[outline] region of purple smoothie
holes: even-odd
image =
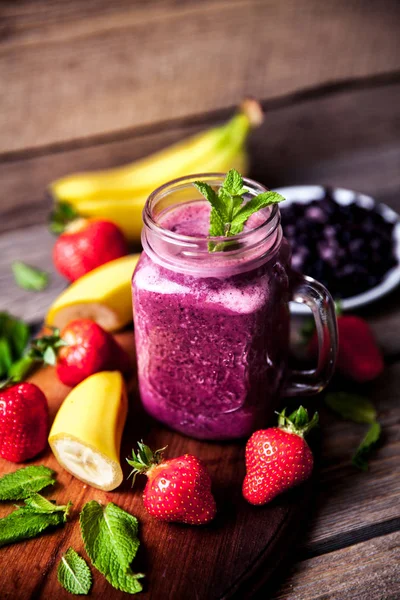
[[[257,428],[263,426],[276,407],[286,364],[289,332],[289,286],[287,274],[289,254],[285,243],[279,245],[263,264],[255,269],[222,277],[188,275],[159,265],[143,252],[133,277],[133,298],[140,395],[146,410],[153,416],[176,430],[196,438],[220,440],[247,436]],[[195,201],[170,210],[158,220],[162,228],[180,234],[207,238],[210,206],[206,201]],[[266,217],[259,213],[250,218],[245,228],[251,230]]]

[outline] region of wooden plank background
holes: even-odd
[[[212,111],[237,104],[244,95],[252,94],[263,99],[276,98],[296,91],[344,79],[360,78],[400,69],[399,3],[395,0],[368,2],[361,0],[228,0],[164,0],[121,0],[112,3],[101,0],[59,2],[46,0],[2,1],[0,9],[0,152],[5,153],[109,133]]]
[[[252,176],[270,187],[300,183],[317,183],[346,186],[374,195],[381,201],[387,201],[400,211],[399,187],[400,183],[400,149],[398,143],[400,136],[400,75],[380,80],[368,80],[352,89],[338,87],[324,93],[312,93],[274,103],[265,103],[266,113],[265,123],[251,135],[249,143],[252,160]],[[77,170],[103,168],[128,162],[219,122],[221,118],[203,117],[199,123],[183,125],[170,124],[152,132],[130,131],[119,138],[106,141],[92,141],[82,145],[43,149],[39,151],[27,151],[18,156],[0,157],[1,204],[0,231],[44,222],[51,205],[45,194],[48,183],[55,178]],[[224,118],[229,118],[232,110],[224,112]]]

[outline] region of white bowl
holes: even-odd
[[[330,188],[333,199],[339,204],[346,205],[354,203],[368,210],[374,210],[381,214],[385,221],[396,224],[393,230],[394,244],[394,253],[397,260],[397,265],[388,271],[380,284],[363,293],[350,297],[341,299],[341,306],[342,310],[347,311],[364,306],[380,298],[395,288],[400,282],[400,215],[386,205],[381,203],[377,203],[373,198],[367,195],[358,193],[354,191],[342,188]],[[295,202],[307,204],[314,200],[322,199],[325,195],[325,188],[321,186],[300,185],[277,188],[275,190],[287,199],[280,204],[284,206]],[[291,303],[291,309],[293,313],[298,314],[308,313],[309,309],[303,305],[295,303]]]

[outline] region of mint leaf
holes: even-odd
[[[66,521],[72,503],[70,502],[66,505],[58,505],[53,502],[48,500],[39,494],[38,493],[34,493],[25,499],[25,506],[34,511],[40,513],[55,513],[59,512],[63,514],[64,521]]]
[[[26,347],[30,336],[30,328],[25,322],[5,312],[0,313],[0,335],[5,337],[9,342],[14,359],[18,359],[22,354]]]
[[[20,261],[14,261],[12,264],[12,269],[16,283],[23,289],[31,291],[41,291],[45,289],[49,282],[49,275],[45,272]]]
[[[7,474],[0,478],[0,501],[25,499],[34,492],[37,492],[50,485],[55,485],[54,470],[44,466],[29,466]]]
[[[268,191],[269,192],[264,192],[252,198],[237,211],[232,220],[230,230],[231,235],[235,235],[241,232],[246,222],[251,215],[268,206],[283,201],[285,198],[276,192]]]
[[[209,201],[212,207],[210,215],[210,223],[209,236],[212,237],[222,236],[226,237],[236,235],[242,231],[247,220],[252,214],[270,205],[285,200],[282,196],[276,192],[264,192],[252,198],[245,204],[243,197],[248,191],[244,184],[243,179],[239,172],[232,168],[227,174],[222,185],[217,194],[210,185],[205,182],[198,181],[194,182],[195,186],[202,195]],[[216,244],[210,241],[209,246],[209,251],[226,250],[226,243],[222,243]]]
[[[20,359],[29,339],[30,333],[29,326],[21,320],[14,317],[6,312],[0,312],[0,379],[7,379],[11,377],[11,371],[14,363]]]
[[[367,460],[370,453],[378,441],[380,437],[381,431],[381,425],[377,422],[371,423],[371,425],[352,458],[352,464],[356,467],[364,471],[368,471],[368,464]]]
[[[243,192],[243,179],[239,172],[235,169],[231,169],[227,174],[224,181],[223,185],[223,189],[227,192],[232,195],[241,195]]]
[[[70,504],[63,506],[54,505],[37,494],[34,494],[35,498],[31,497],[25,500],[25,506],[20,507],[16,510],[4,518],[0,519],[0,547],[6,545],[30,538],[35,537],[45,530],[50,527],[56,527],[64,524],[67,517]],[[40,502],[37,496],[50,505],[50,508]]]
[[[11,367],[8,374],[11,379],[15,382],[19,382],[25,380],[28,375],[37,368],[42,365],[43,361],[39,359],[32,357],[28,354],[19,360],[14,363]]]
[[[361,396],[344,392],[328,393],[325,398],[325,402],[328,406],[330,408],[344,419],[359,423],[366,423],[371,424],[375,422],[376,418],[376,411],[374,406],[368,398]]]
[[[92,576],[89,568],[85,560],[71,547],[70,547],[62,557],[57,570],[57,577],[60,584],[70,593],[80,595],[86,595],[89,593],[92,583]]]
[[[218,215],[222,223],[226,222],[228,217],[225,204],[223,200],[215,191],[210,185],[204,182],[196,181],[195,180],[194,185],[198,190],[209,202],[214,210]],[[225,230],[223,227],[223,233],[217,235],[225,235]]]
[[[142,591],[142,585],[138,580],[144,577],[142,573],[134,574],[130,566],[135,557],[140,543],[138,537],[138,522],[136,518],[112,503],[108,503],[105,507],[95,501],[90,501],[84,505],[80,515],[80,524],[82,536],[85,545],[85,549],[93,564],[106,578],[109,583],[117,589],[133,594]]]
[[[7,378],[10,369],[13,362],[10,345],[6,338],[2,337],[0,340],[0,378]]]

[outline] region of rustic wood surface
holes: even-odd
[[[252,175],[270,187],[300,183],[338,185],[369,193],[400,211],[400,62],[398,26],[400,4],[394,0],[380,2],[293,0],[277,3],[270,0],[204,0],[163,0],[106,2],[102,0],[58,2],[47,0],[2,1],[0,8],[0,183],[0,310],[8,309],[32,322],[40,320],[48,306],[66,284],[52,271],[51,250],[53,241],[44,224],[51,204],[44,192],[49,181],[77,169],[103,168],[127,162],[228,118],[244,94],[252,93],[261,98],[268,114],[264,125],[251,136]],[[400,446],[399,439],[400,333],[400,289],[359,312],[368,319],[384,352],[387,368],[380,380],[360,391],[373,397],[383,429],[383,439],[371,459],[368,473],[357,472],[351,465],[351,456],[366,428],[342,421],[324,408],[321,396],[312,403],[321,413],[320,435],[312,438],[318,461],[311,500],[299,489],[297,499],[308,502],[300,520],[304,531],[274,580],[256,592],[261,577],[252,572],[239,596],[290,600],[397,600],[400,596],[399,541],[400,521]],[[10,556],[20,557],[21,545],[0,553],[2,576],[0,598],[53,598],[56,583],[55,566],[60,555],[77,536],[76,516],[71,526],[25,545],[23,556],[30,569],[16,571]],[[239,564],[246,530],[233,541],[227,538],[216,564],[198,565],[202,589],[193,584],[192,598],[222,597],[221,588],[208,589],[206,567],[223,583],[225,570]],[[52,282],[46,291],[34,294],[17,289],[10,272],[11,260],[23,259],[52,272]],[[135,495],[125,486],[118,497],[143,520],[143,562],[154,549],[158,540]],[[180,543],[180,528],[162,528],[160,552],[167,552],[174,542]],[[244,559],[247,566],[268,533],[259,524]],[[222,487],[211,443],[198,448]],[[233,443],[222,457],[226,478],[230,469],[239,470]],[[176,574],[155,597],[178,599]],[[287,505],[276,504],[269,532],[291,511]],[[113,590],[97,577],[93,594],[114,599]],[[60,501],[69,499],[68,479],[53,494]],[[149,587],[159,571],[159,562],[149,565]],[[172,444],[175,453],[188,446],[179,435]],[[15,590],[3,595],[3,578],[9,578]],[[88,492],[82,489],[75,497],[77,511]],[[114,494],[93,493],[94,498],[115,500]],[[189,554],[193,562],[199,560],[196,547]],[[265,566],[265,577],[275,565],[272,561]],[[162,441],[170,434],[159,429]],[[232,489],[233,502],[241,500]],[[59,388],[58,402],[66,390]]]
[[[169,456],[178,456],[188,451],[205,461],[213,481],[213,490],[219,509],[216,519],[211,525],[199,528],[161,523],[152,518],[145,512],[141,498],[144,480],[132,491],[128,480],[129,466],[123,461],[125,480],[116,492],[103,492],[83,484],[60,467],[49,449],[34,464],[44,464],[57,471],[57,485],[45,495],[63,505],[72,500],[74,504],[71,521],[62,528],[25,543],[23,557],[21,562],[21,544],[0,549],[0,568],[2,575],[1,598],[9,600],[68,598],[69,594],[57,583],[57,566],[62,554],[71,546],[81,554],[85,554],[79,526],[79,512],[87,501],[96,500],[104,504],[111,501],[135,515],[139,519],[142,547],[132,566],[134,571],[147,573],[141,598],[155,600],[161,598],[189,600],[193,598],[206,598],[210,600],[228,597],[247,598],[249,581],[267,579],[287,546],[292,543],[299,525],[301,511],[306,509],[310,493],[310,483],[289,493],[267,506],[255,509],[245,502],[241,494],[241,486],[244,476],[244,446],[241,442],[220,444],[199,442],[174,433],[146,418],[136,393],[130,394],[130,409],[121,452],[122,459],[130,455],[133,443],[143,437],[152,448],[168,447]],[[52,419],[70,389],[60,383],[53,368],[49,367],[34,375],[31,380],[46,392]],[[121,599],[127,595],[112,589],[105,579],[92,568],[94,581],[91,597]],[[127,332],[116,337],[130,353],[134,364],[133,333]],[[16,469],[9,462],[0,459],[0,475]],[[0,506],[0,518],[10,512],[10,504]],[[28,572],[26,564],[32,565]]]

